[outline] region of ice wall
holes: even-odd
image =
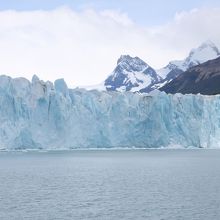
[[[50,82],[44,82],[34,76],[31,82],[23,78],[19,78],[13,79],[6,76],[0,76],[0,148],[5,149],[39,148],[48,149],[79,148],[130,147],[153,147],[157,148],[162,147],[192,147],[190,146],[207,148],[216,147],[220,147],[220,96],[182,95],[178,94],[174,95],[168,95],[161,93],[141,95],[130,93],[87,91],[82,89],[69,90],[63,80],[58,80],[53,84]]]

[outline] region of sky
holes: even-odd
[[[14,9],[17,10],[50,10],[62,6],[67,6],[75,10],[80,11],[80,10],[92,8],[96,10],[118,10],[127,13],[131,19],[139,24],[152,25],[159,25],[172,19],[175,13],[185,10],[190,10],[194,8],[209,7],[215,7],[220,6],[219,0],[184,0],[186,1],[178,0],[121,0],[64,0],[6,0],[0,0],[0,10]]]
[[[5,74],[14,77],[22,76],[31,79],[32,75],[37,74],[41,79],[53,81],[58,78],[64,78],[70,87],[82,85],[91,85],[100,83],[112,72],[120,55],[127,54],[140,57],[155,69],[165,66],[171,59],[184,59],[192,48],[199,46],[203,41],[210,40],[220,47],[220,31],[219,27],[220,19],[220,0],[188,0],[184,1],[176,0],[97,0],[92,1],[82,0],[0,0],[0,74]]]

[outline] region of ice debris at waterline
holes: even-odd
[[[220,147],[220,96],[184,95],[168,95],[164,93],[148,94],[143,95],[130,93],[108,92],[88,91],[81,89],[68,89],[63,79],[56,80],[54,84],[50,82],[44,82],[34,76],[31,82],[23,78],[17,78],[13,79],[6,76],[0,76],[0,149],[17,149],[36,148],[51,149],[121,147],[155,147],[153,148],[178,146],[187,147],[191,146],[208,148],[215,147]]]

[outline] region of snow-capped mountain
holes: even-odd
[[[166,66],[158,70],[155,70],[141,59],[137,57],[132,57],[128,55],[122,55],[118,61],[115,69],[114,70],[103,83],[95,86],[84,87],[85,89],[90,90],[97,90],[118,91],[122,92],[127,91],[134,92],[147,93],[157,89],[161,88],[168,83],[190,68],[205,62],[209,60],[215,59],[220,56],[220,51],[214,43],[210,41],[206,41],[197,48],[191,50],[189,54],[185,59],[181,60],[172,61]]]
[[[211,95],[220,94],[220,57],[217,58],[206,62],[190,68],[190,69],[179,75],[179,76],[169,83],[167,83],[164,87],[160,88],[161,91],[165,91],[167,93],[175,93],[192,94],[196,94],[198,93],[207,95]]]
[[[189,54],[184,60],[174,61],[169,62],[169,64],[165,67],[156,71],[158,75],[162,78],[161,82],[160,82],[152,87],[156,89],[159,88],[170,82],[183,72],[187,70],[191,67],[198,65],[205,62],[209,60],[215,59],[220,56],[220,54],[219,50],[216,45],[212,42],[211,41],[207,41],[203,43],[202,43],[199,47],[191,50]]]
[[[139,91],[143,89],[147,90],[148,87],[156,83],[160,82],[162,78],[158,76],[154,69],[138,57],[134,57],[134,58],[128,55],[124,55],[119,58],[117,65],[112,74],[110,74],[108,78],[105,80],[104,85],[105,86],[107,91],[128,91],[135,92]]]
[[[189,68],[205,62],[216,58],[220,56],[219,50],[215,44],[210,41],[206,41],[197,48],[191,50],[188,56],[183,60],[172,61],[165,67],[158,70],[155,70],[138,57],[133,58],[128,55],[124,56],[121,56],[117,63],[117,66],[113,72],[105,81],[102,87],[109,91],[120,91],[143,92],[149,92],[153,90],[158,89],[170,82],[182,73],[189,69]]]

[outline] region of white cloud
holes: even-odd
[[[208,39],[212,40],[220,46],[220,30],[217,25],[220,23],[220,9],[196,9],[192,11],[178,13],[170,23],[157,27],[141,27],[136,24],[125,14],[118,11],[111,11],[107,10],[99,12],[92,10],[87,10],[80,12],[76,12],[71,9],[62,7],[51,11],[28,11],[24,12],[12,11],[4,11],[0,12],[0,73],[15,76],[24,76],[30,79],[33,74],[37,74],[41,78],[45,80],[52,80],[62,77],[68,82],[69,86],[78,85],[87,85],[101,82],[113,69],[118,57],[122,54],[129,54],[135,56],[139,56],[154,67],[160,67],[166,64],[169,60],[177,58],[183,58],[187,53],[190,48],[195,46]]]
[[[188,49],[190,47],[196,46],[203,41],[207,40],[211,40],[219,46],[220,44],[220,30],[218,26],[220,19],[220,8],[203,8],[201,9],[194,9],[188,12],[184,11],[176,14],[174,20],[168,24],[158,28],[155,32],[155,35],[159,41],[163,40],[168,47],[172,47],[180,50],[184,50],[184,48]]]

